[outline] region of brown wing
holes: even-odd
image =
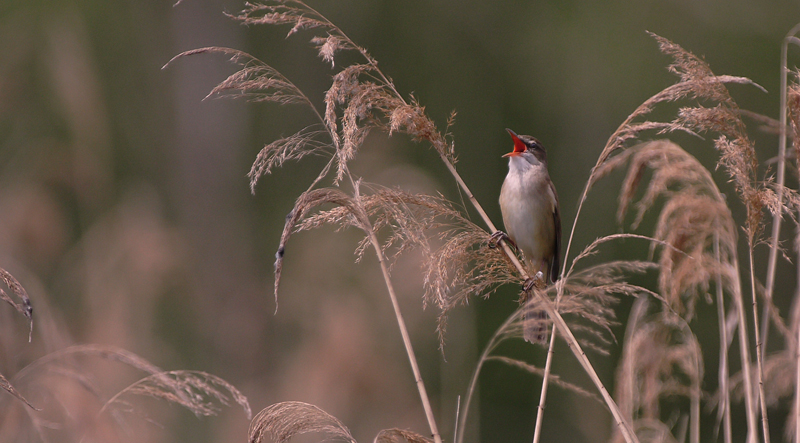
[[[559,207],[558,198],[554,184],[550,181],[549,185],[552,193],[555,198],[555,203],[553,211],[553,218],[555,230],[554,253],[550,268],[550,277],[552,282],[559,280],[560,270],[561,229],[561,221]]]

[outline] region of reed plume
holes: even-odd
[[[135,418],[157,424],[159,420],[132,398],[155,398],[179,405],[199,416],[217,415],[222,407],[237,403],[249,418],[251,414],[247,398],[231,384],[216,376],[200,371],[164,371],[141,356],[118,347],[99,345],[75,345],[43,356],[23,368],[12,379],[16,385],[33,388],[44,409],[36,409],[32,405],[26,413],[31,429],[40,440],[49,441],[54,426],[62,430],[62,437],[70,436],[77,440],[85,439],[118,441],[131,432],[130,418]],[[119,370],[131,369],[147,375],[110,396],[102,382],[105,374],[91,363],[110,362]],[[9,441],[20,441],[29,430],[16,423],[5,422],[8,426],[3,428],[2,436]],[[53,409],[52,404],[60,405]]]

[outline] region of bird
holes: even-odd
[[[548,282],[553,283],[559,279],[559,270],[561,238],[561,222],[557,192],[548,172],[546,151],[542,144],[534,137],[526,135],[518,135],[510,129],[506,129],[512,138],[514,145],[513,151],[502,156],[509,159],[509,169],[500,191],[499,202],[506,233],[499,232],[492,235],[493,239],[508,238],[523,255],[523,262],[530,276],[523,286],[523,294],[522,303],[526,303],[532,286],[546,287]],[[542,326],[542,320],[547,318],[544,311],[526,313],[523,317],[523,336],[526,341],[534,343],[544,343],[547,339],[547,328]]]

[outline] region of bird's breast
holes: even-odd
[[[500,205],[505,228],[508,235],[518,246],[529,261],[549,260],[554,255],[555,235],[554,217],[555,205],[555,198],[550,188],[546,170],[537,168],[530,168],[526,171],[522,171],[511,169],[503,184],[500,195]]]

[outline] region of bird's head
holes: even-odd
[[[514,145],[513,151],[503,155],[503,157],[508,157],[510,158],[519,157],[534,165],[541,163],[541,164],[546,165],[547,161],[545,149],[537,139],[531,136],[525,135],[518,135],[510,129],[506,129],[512,138]]]

